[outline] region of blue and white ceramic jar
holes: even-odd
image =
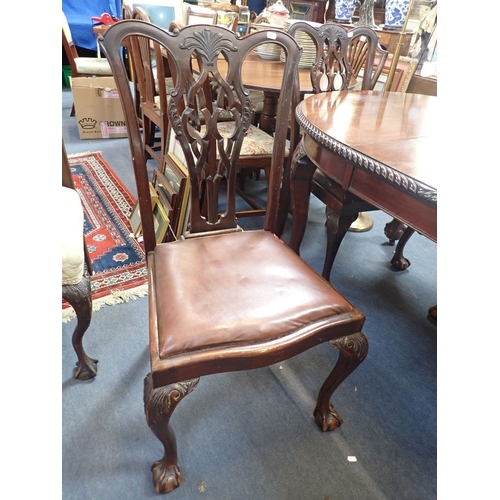
[[[385,20],[384,29],[399,29],[403,27],[408,10],[409,6],[410,0],[386,0],[385,9]]]
[[[335,0],[335,21],[340,23],[349,24],[352,22],[352,18],[356,5],[356,0]]]

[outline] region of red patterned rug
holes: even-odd
[[[69,155],[69,161],[76,190],[81,197],[85,215],[85,237],[92,263],[94,273],[91,280],[93,303],[93,310],[97,311],[104,305],[112,305],[128,301],[147,294],[147,272],[143,247],[131,234],[128,216],[134,205],[135,199],[103,159],[100,152]],[[67,321],[74,316],[73,308],[63,299],[63,321]]]

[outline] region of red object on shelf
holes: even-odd
[[[104,13],[99,17],[91,17],[91,21],[96,21],[105,25],[109,26],[114,24],[118,22],[118,19],[108,13]]]

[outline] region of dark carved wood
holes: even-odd
[[[308,135],[312,137],[316,142],[349,161],[365,169],[371,173],[382,178],[388,182],[396,185],[400,188],[422,199],[431,204],[437,205],[437,190],[425,185],[401,172],[370,157],[361,153],[354,148],[344,144],[328,135],[315,127],[305,118],[300,108],[298,108],[296,115],[298,122]]]
[[[296,231],[292,232],[291,238],[288,244],[290,248],[300,255],[300,246],[305,232],[309,205],[309,195],[311,188],[311,183],[312,177],[317,167],[307,160],[306,152],[303,146],[303,140],[298,145],[293,155],[292,161],[291,176],[293,180],[290,186],[291,195],[292,207],[294,226],[301,229]]]
[[[437,305],[433,305],[435,306],[431,306],[428,310],[429,317],[433,320],[436,320],[437,322]]]
[[[328,238],[327,243],[326,255],[322,274],[325,279],[329,280],[332,267],[341,243],[350,226],[358,217],[358,212],[341,217],[328,207],[326,207],[327,221],[326,225]]]
[[[371,89],[375,84],[388,54],[378,46],[378,38],[369,27],[363,26],[348,30],[338,24],[328,23],[316,28],[304,23],[296,22],[287,30],[292,36],[299,32],[308,33],[317,48],[317,55],[310,71],[310,77],[313,93],[326,92],[349,89],[364,67],[361,89]],[[294,228],[302,227],[301,233],[293,231],[289,246],[298,253],[305,229],[309,200],[309,192],[312,191],[327,207],[327,245],[322,275],[329,280],[333,263],[342,240],[350,225],[357,217],[359,211],[371,210],[375,208],[353,196],[344,196],[328,178],[316,171],[316,165],[308,158],[302,142],[295,152],[292,162],[291,174],[293,179],[290,186],[297,194],[294,198],[296,202],[292,209]],[[374,59],[378,52],[381,63],[377,66]]]
[[[394,245],[396,241],[400,239],[404,232],[407,226],[396,218],[393,218],[393,220],[385,225],[384,232],[385,236],[389,239],[389,244]]]
[[[151,24],[123,20],[109,28],[100,42],[112,67],[125,115],[141,213],[145,247],[148,255],[150,351],[151,372],[144,382],[144,404],[148,425],[163,445],[165,455],[151,466],[156,492],[170,492],[182,483],[174,433],[170,424],[171,415],[183,397],[195,388],[200,376],[265,367],[292,357],[321,343],[330,341],[342,354],[319,394],[315,418],[320,415],[327,428],[333,429],[329,400],[334,390],[363,359],[366,341],[361,332],[365,317],[320,276],[275,236],[274,230],[283,176],[292,155],[284,156],[288,145],[295,152],[297,126],[293,116],[298,96],[298,67],[301,51],[295,40],[287,33],[276,30],[272,35],[282,48],[286,62],[274,66],[282,71],[267,195],[268,203],[263,230],[242,231],[235,216],[236,171],[239,165],[241,144],[250,126],[252,107],[241,71],[244,60],[259,44],[268,43],[270,32],[258,31],[241,38],[230,31],[216,26],[189,26],[169,33]],[[168,97],[169,122],[184,154],[191,183],[190,225],[181,240],[156,245],[153,229],[147,167],[131,89],[123,64],[120,47],[127,42],[131,47],[136,36],[146,40],[155,49],[157,64],[168,58],[175,88]],[[221,137],[219,118],[222,111],[231,111],[233,131],[230,137]],[[219,197],[221,185],[225,188],[225,197]]]
[[[339,350],[339,358],[334,368],[320,390],[316,407],[314,411],[314,416],[317,424],[322,431],[331,431],[338,427],[343,423],[342,419],[334,409],[330,399],[333,393],[339,386],[359,365],[366,358],[368,351],[368,342],[364,334],[360,332],[330,342],[331,346]]]
[[[196,388],[199,378],[154,389],[151,374],[144,379],[144,405],[147,422],[150,428],[163,445],[164,449],[164,456],[159,460],[153,463],[151,469],[153,473],[153,481],[156,493],[168,493],[182,484],[182,476],[178,467],[177,448],[175,434],[169,423],[172,413],[182,399]]]
[[[404,270],[408,268],[411,264],[410,260],[404,257],[403,253],[405,245],[412,235],[413,235],[415,231],[412,227],[407,227],[404,232],[399,241],[397,245],[395,253],[391,261],[393,267],[398,270]]]
[[[437,190],[430,186],[436,171],[428,166],[433,162],[429,149],[435,134],[432,116],[436,113],[435,100],[431,97],[406,94],[361,91],[355,93],[341,92],[336,95],[327,92],[318,96],[313,95],[301,103],[296,111],[297,120],[304,131],[300,154],[306,154],[318,169],[313,178],[313,192],[321,198],[314,189],[316,176],[320,173],[329,180],[334,196],[330,207],[339,218],[346,214],[346,210],[358,208],[357,201],[361,200],[385,211],[396,218],[385,230],[387,237],[394,240],[404,237],[398,244],[392,263],[398,269],[407,269],[411,262],[403,256],[404,245],[414,230],[437,242]],[[298,252],[307,217],[301,214],[298,218],[294,217],[290,246]],[[293,174],[297,169],[292,168],[292,205],[306,211],[307,203],[305,189],[296,189]],[[343,129],[335,114],[338,107],[342,107],[342,123],[346,122],[352,125]],[[384,114],[400,117],[400,127],[394,125],[394,120],[383,120]],[[297,179],[297,186],[305,186],[305,179]],[[337,132],[350,140],[337,140]],[[411,112],[412,121],[404,118]],[[390,166],[397,157],[396,167]],[[412,147],[405,148],[406,140]]]
[[[77,317],[77,323],[72,336],[72,343],[78,359],[77,366],[74,377],[82,380],[86,380],[95,377],[97,373],[97,359],[91,358],[87,355],[83,347],[83,337],[91,322],[92,312],[91,279],[86,262],[84,265],[84,273],[81,281],[75,285],[62,285],[62,298],[66,300],[74,309]]]

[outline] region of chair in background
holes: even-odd
[[[145,40],[136,40],[127,49],[130,61],[130,65],[135,91],[135,107],[143,134],[143,145],[147,158],[153,158],[161,167],[166,151],[166,141],[168,129],[168,116],[166,111],[167,93],[172,89],[172,81],[168,65],[162,64],[157,64],[157,54]],[[139,20],[151,24],[150,18],[144,9],[136,6],[132,13],[132,19]]]
[[[217,3],[202,3],[202,5],[207,7],[217,12],[217,19],[216,24],[220,26],[226,27],[236,33],[240,14],[240,7],[236,5],[231,4]]]
[[[372,30],[368,37],[365,30],[355,30],[350,31],[352,35],[350,38],[347,57],[350,65],[352,78],[358,79],[359,75],[364,75],[364,71],[366,67],[366,62],[369,54],[372,49],[372,45],[376,45],[375,59],[371,71],[371,79],[369,84],[363,81],[361,83],[361,89],[373,90],[379,79],[389,54],[379,43],[374,41],[374,36],[375,32]]]
[[[164,446],[164,456],[152,465],[153,481],[157,492],[168,492],[183,484],[178,462],[175,434],[170,424],[172,413],[183,398],[195,389],[201,376],[264,367],[292,357],[320,343],[327,342],[340,351],[339,359],[320,390],[313,416],[323,432],[333,430],[343,422],[329,401],[333,391],[365,359],[368,343],[361,331],[365,317],[269,230],[276,214],[267,212],[262,230],[242,231],[237,222],[235,204],[236,175],[244,136],[250,128],[251,106],[239,72],[245,58],[257,45],[268,41],[267,33],[257,33],[241,38],[227,29],[216,26],[187,26],[173,33],[164,32],[153,25],[125,20],[110,28],[101,43],[113,69],[125,113],[138,194],[148,268],[151,372],[146,376],[144,398],[147,423]],[[168,243],[156,244],[145,154],[140,145],[140,132],[127,76],[120,54],[123,43],[134,44],[134,38],[149,39],[157,51],[167,53],[176,89],[168,98],[169,120],[184,155],[191,182],[190,223],[182,239]],[[279,100],[268,196],[270,201],[279,197],[279,186],[283,168],[288,128],[298,96],[297,70],[301,49],[287,33],[276,32],[276,41],[283,49],[286,62]],[[221,110],[230,110],[234,117],[230,133],[224,132],[228,122],[217,123]],[[222,178],[226,180],[226,192],[220,198]],[[218,71],[223,58],[229,70]],[[214,84],[217,100],[212,100]]]
[[[348,31],[341,26],[329,23],[316,27],[304,22],[294,22],[287,31],[294,37],[299,31],[309,35],[316,47],[316,58],[311,69],[311,81],[314,93],[329,91],[346,90],[357,86],[354,81],[362,71],[361,90],[372,90],[377,81],[388,53],[380,47],[378,35],[369,27],[357,27]],[[300,188],[312,193],[326,205],[327,246],[322,274],[325,279],[329,280],[333,263],[343,237],[351,225],[357,218],[359,212],[375,210],[373,206],[350,194],[348,199],[344,199],[341,189],[310,161],[303,151],[299,149],[295,154],[293,174],[296,179],[300,177]],[[292,206],[292,217],[303,221],[307,219],[308,205],[299,207]],[[299,248],[303,235],[295,232],[289,246]],[[341,208],[341,217],[336,215]],[[311,180],[310,172],[314,172]],[[283,221],[278,227],[283,227]],[[295,181],[294,186],[299,186]]]
[[[217,25],[217,12],[211,9],[198,7],[193,6],[188,4],[186,8],[186,26],[193,25],[202,24]]]
[[[92,312],[91,280],[92,268],[91,262],[85,242],[84,235],[84,215],[80,197],[75,189],[65,148],[64,141],[62,147],[62,220],[62,298],[68,302],[74,309],[77,319],[77,323],[72,336],[72,343],[78,359],[77,366],[74,377],[84,381],[97,375],[97,360],[89,357],[85,352],[83,346],[83,337],[91,322]]]
[[[185,15],[186,21],[185,25],[206,24],[216,25],[228,28],[232,31],[236,32],[239,19],[239,7],[231,4],[213,3],[204,2],[196,5],[189,4],[185,4]],[[179,27],[183,24],[178,22],[177,26]]]
[[[255,125],[259,124],[263,109],[265,96],[263,91],[256,89],[250,89],[250,98],[252,105],[253,117],[253,121],[252,121]],[[254,25],[269,24],[268,19],[264,16],[260,15],[255,18],[253,22],[249,22],[247,26],[247,30],[246,34],[256,30]]]
[[[73,40],[68,22],[64,12],[62,12],[62,44],[70,66],[72,75],[72,78],[92,76],[111,76],[112,74],[109,64],[106,58],[94,57],[79,57],[77,49],[73,42]],[[73,104],[71,112],[72,117],[75,113],[75,109]]]

